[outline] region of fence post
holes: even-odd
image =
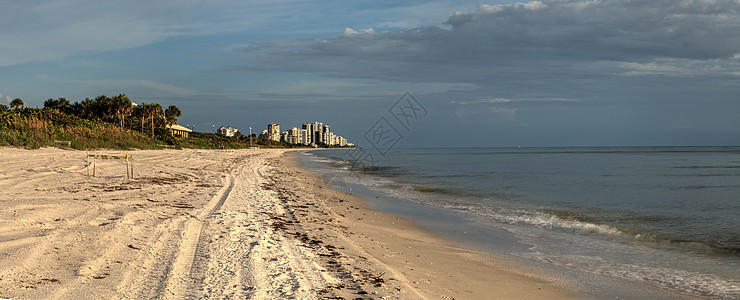
[[[126,166],[126,171],[127,179],[134,179],[133,162],[133,156],[126,151],[126,156],[108,155],[94,154],[90,154],[86,152],[86,160],[87,164],[86,169],[89,178],[90,172],[89,168],[91,163],[93,167],[92,176],[95,177],[96,175],[96,165],[97,159],[101,159],[106,160],[110,159],[117,160],[125,160],[124,162]],[[92,163],[90,161],[90,158],[92,158]]]

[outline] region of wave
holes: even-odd
[[[378,176],[389,177],[393,177],[397,176],[411,173],[411,172],[400,167],[388,166],[365,166],[358,164],[353,164],[349,169],[353,171],[365,174],[369,174]]]
[[[564,230],[580,232],[581,233],[598,234],[610,236],[626,236],[625,232],[611,226],[602,224],[597,224],[570,219],[565,219],[554,215],[541,212],[521,210],[500,209],[497,213],[492,214],[488,214],[488,217],[499,222],[511,224],[521,224],[535,226],[543,228]]]
[[[648,282],[648,283],[681,292],[722,299],[740,299],[740,283],[734,280],[720,277],[715,275],[663,267],[658,267],[625,263],[615,263],[599,257],[576,255],[541,255],[537,259],[556,265],[567,267],[577,266],[593,273],[631,280]]]
[[[728,245],[721,245],[717,243],[684,239],[675,239],[652,233],[628,231],[610,225],[584,221],[572,214],[568,217],[563,217],[540,211],[507,208],[451,204],[445,205],[445,207],[456,211],[476,214],[492,221],[505,224],[523,226],[531,226],[545,229],[584,235],[595,235],[632,244],[637,243],[654,248],[677,250],[685,252],[719,255],[740,256],[740,247]]]

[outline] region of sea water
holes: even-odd
[[[352,160],[354,150],[319,150],[309,154],[334,185],[341,189],[359,185],[388,197],[461,215],[477,224],[478,229],[509,232],[523,247],[513,247],[506,250],[511,255],[559,268],[647,284],[686,294],[717,298],[740,299],[740,147],[601,147],[597,148],[475,148],[453,149],[396,149],[383,156],[360,162]],[[399,207],[408,205],[398,202]]]

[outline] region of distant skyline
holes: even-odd
[[[320,121],[332,124],[339,134],[363,147],[367,131],[383,117],[389,118],[389,110],[408,90],[428,112],[401,134],[396,147],[711,145],[740,145],[740,2],[732,0],[578,1],[402,1],[356,1],[328,2],[293,0],[215,1],[0,1],[0,102],[7,105],[12,98],[21,98],[29,106],[42,106],[45,99],[63,97],[73,102],[102,95],[126,94],[135,102],[153,102],[181,107],[180,125],[194,125],[197,131],[212,131],[212,126],[230,126],[241,129],[260,128],[271,122],[286,124]]]

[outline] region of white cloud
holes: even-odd
[[[370,35],[375,34],[375,30],[373,28],[361,29],[360,31],[352,30],[354,29],[347,27],[349,28],[345,28],[344,32],[341,34],[344,36],[349,36],[366,35]]]
[[[2,101],[6,103],[6,104],[10,104],[11,100],[11,98],[10,97],[6,95],[0,94],[0,101]]]
[[[740,68],[740,60],[734,58],[730,59],[711,59],[707,60],[685,59],[664,58],[660,59],[655,59],[648,62],[622,62],[614,63],[614,66],[623,70],[619,74],[625,76],[635,76],[656,75],[674,77],[688,77],[718,75],[730,75]]]

